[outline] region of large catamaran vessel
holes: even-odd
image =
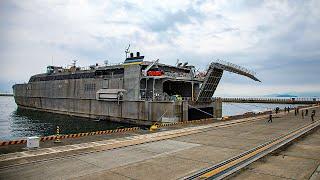
[[[253,72],[234,64],[222,61],[212,62],[205,73],[199,73],[195,71],[195,67],[186,63],[178,63],[175,65],[160,64],[159,60],[151,61],[144,61],[144,57],[138,52],[135,54],[130,52],[123,63],[115,65],[111,65],[105,64],[101,66],[97,64],[87,68],[77,67],[75,62],[70,68],[66,68],[55,66],[48,66],[46,73],[34,75],[30,79],[28,83],[14,85],[13,89],[15,101],[19,108],[29,109],[95,119],[106,120],[143,125],[149,125],[155,122],[167,123],[199,119],[210,118],[221,119],[222,115],[222,101],[218,98],[212,98],[222,76],[224,71],[227,71],[246,76],[256,81],[259,81]]]

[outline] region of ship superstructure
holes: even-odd
[[[185,121],[206,118],[221,118],[222,114],[222,102],[218,99],[211,99],[225,70],[249,77],[254,80],[259,81],[256,77],[254,73],[239,66],[221,61],[212,63],[210,65],[205,73],[196,73],[195,67],[186,63],[179,63],[175,66],[171,65],[161,64],[159,60],[149,61],[144,61],[144,57],[137,51],[136,56],[131,52],[123,64],[98,66],[98,64],[85,68],[77,67],[75,63],[69,68],[65,68],[54,66],[48,66],[46,73],[35,75],[31,77],[28,83],[22,84],[17,84],[13,86],[15,101],[20,108],[30,109],[63,114],[98,119],[104,119],[129,123],[148,125],[154,122],[170,122]]]

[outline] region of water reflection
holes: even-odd
[[[36,135],[41,136],[45,136],[52,135],[56,133],[56,126],[59,126],[61,134],[65,134],[95,131],[111,129],[115,129],[121,127],[131,127],[134,125],[131,125],[106,121],[94,121],[91,119],[62,115],[37,111],[29,110],[22,109],[17,107],[14,101],[13,97],[0,97],[0,140],[7,140],[18,139],[24,137],[32,136]]]
[[[59,126],[61,134],[69,134],[74,133],[96,131],[110,129],[115,129],[121,126],[129,127],[130,125],[111,122],[103,121],[94,121],[91,119],[69,116],[56,114],[36,111],[17,108],[17,110],[12,113],[12,122],[11,126],[15,133],[20,135],[18,136],[42,135],[46,135],[44,136],[55,134],[56,130],[56,126]]]

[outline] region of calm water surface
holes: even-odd
[[[253,112],[257,113],[258,112],[270,110],[274,110],[277,106],[278,107],[281,109],[285,109],[283,108],[288,107],[292,108],[298,106],[302,106],[300,105],[281,104],[273,104],[255,103],[223,103],[222,108],[223,113],[222,111],[223,116],[237,115],[242,114],[246,112]]]
[[[91,119],[81,118],[55,114],[36,111],[18,109],[13,97],[0,97],[0,140],[8,140],[17,139],[25,137],[37,135],[40,136],[46,136],[55,134],[56,126],[60,127],[61,134],[65,134],[85,132],[103,130],[111,129],[115,129],[121,127],[130,127],[130,125],[110,122],[104,121],[94,121]],[[233,103],[223,103],[223,116],[227,116],[239,114],[242,114],[249,111],[257,112],[262,111],[273,109],[278,106],[281,108],[283,108],[290,105],[264,104],[255,104],[251,103],[247,104]]]
[[[59,115],[51,113],[47,113],[36,111],[27,110],[19,109],[15,103],[13,97],[0,97],[0,140],[7,140],[18,139],[24,137],[33,136],[35,135],[46,136],[55,134],[56,130],[56,126],[59,126],[61,134],[65,134],[85,132],[120,128],[121,127],[128,127],[133,126],[126,124],[116,123],[105,121],[94,121],[91,119]]]

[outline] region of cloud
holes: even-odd
[[[179,10],[175,12],[167,12],[164,10],[162,10],[164,15],[158,19],[151,19],[151,23],[150,21],[146,26],[150,31],[155,32],[161,32],[171,30],[176,30],[176,26],[180,25],[181,24],[185,25],[186,24],[192,24],[192,21],[199,21],[202,19],[203,15],[192,8],[189,8],[185,10]]]
[[[194,64],[204,70],[211,61],[219,58],[236,63],[257,71],[259,77],[264,82],[258,84],[242,77],[225,73],[218,90],[217,94],[233,94],[246,95],[264,93],[277,93],[277,91],[318,91],[313,87],[318,87],[319,82],[316,77],[320,75],[318,68],[320,64],[320,35],[320,2],[316,0],[297,1],[257,1],[253,0],[229,1],[225,0],[217,1],[210,0],[202,1],[169,0],[155,1],[137,0],[119,1],[114,0],[108,1],[97,0],[93,1],[82,0],[78,1],[13,1],[5,0],[0,2],[0,45],[1,73],[0,80],[1,84],[16,82],[25,82],[32,74],[44,72],[46,66],[52,63],[59,65],[67,66],[73,59],[77,59],[80,65],[88,65],[107,60],[113,63],[121,63],[124,59],[124,50],[130,42],[133,52],[138,50],[144,54],[148,60],[160,59],[164,63],[173,63],[178,59]],[[255,86],[249,90],[243,90],[247,86]]]

